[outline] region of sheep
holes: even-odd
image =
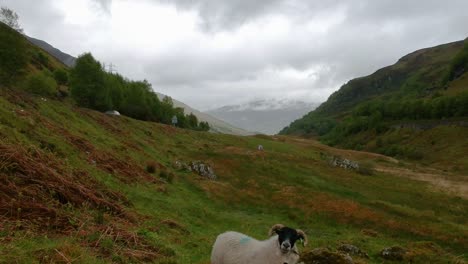
[[[299,253],[295,243],[298,240],[302,240],[304,247],[308,241],[306,234],[301,230],[292,229],[281,224],[276,224],[270,229],[269,234],[270,238],[263,241],[259,241],[246,235],[236,232],[231,231],[220,234],[217,238],[213,246],[211,257],[211,264],[296,264],[299,259]]]

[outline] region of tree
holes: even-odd
[[[203,131],[209,131],[210,129],[209,123],[207,122],[202,122],[204,121],[200,122],[199,127],[200,130]]]
[[[101,64],[97,61],[94,58],[90,53],[86,53],[78,57],[75,67],[71,70],[70,78],[71,94],[72,96],[80,106],[87,107],[102,111],[109,110],[112,105],[109,94],[108,88],[105,84],[105,76]]]
[[[0,23],[0,84],[9,85],[15,82],[17,78],[23,74],[28,62],[28,57],[26,40],[20,35],[12,29],[4,24]]]
[[[10,9],[6,7],[1,7],[0,12],[0,21],[7,25],[11,28],[21,33],[23,33],[23,29],[20,26],[18,20],[19,22],[19,17],[17,13]]]
[[[68,83],[68,74],[66,70],[58,68],[60,69],[56,69],[53,74],[54,76],[54,78],[58,84],[63,85],[67,85]]]

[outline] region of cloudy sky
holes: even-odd
[[[349,79],[370,74],[381,67],[392,64],[404,55],[417,49],[468,38],[468,0],[323,0],[319,1],[305,0],[0,0],[0,5],[14,9],[20,16],[20,22],[26,34],[46,41],[65,52],[75,56],[90,50],[100,62],[115,64],[118,72],[132,79],[148,79],[155,90],[169,95],[201,110],[263,98],[287,98],[318,102],[323,101]]]

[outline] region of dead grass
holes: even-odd
[[[68,206],[79,207],[88,206],[92,208],[105,210],[117,215],[124,215],[122,204],[128,202],[124,196],[106,189],[84,171],[77,171],[67,170],[63,164],[57,160],[53,154],[44,152],[34,147],[26,148],[16,145],[7,145],[1,144],[0,152],[0,220],[17,220],[46,227],[53,227],[64,232],[73,226],[70,220],[70,215],[63,207]]]

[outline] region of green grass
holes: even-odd
[[[53,154],[66,168],[84,170],[110,190],[121,193],[129,202],[123,206],[135,219],[120,218],[97,210],[76,205],[67,209],[78,223],[84,223],[84,228],[90,230],[83,238],[74,226],[72,233],[63,234],[61,230],[52,229],[44,232],[37,227],[26,225],[26,230],[9,229],[0,235],[0,262],[36,263],[42,260],[37,252],[45,252],[58,261],[61,257],[57,250],[69,258],[77,258],[77,263],[132,262],[122,251],[122,245],[107,237],[102,237],[98,248],[89,247],[83,241],[97,241],[104,231],[97,222],[115,225],[136,235],[148,245],[158,249],[163,255],[151,261],[158,263],[208,263],[212,244],[219,233],[229,230],[239,231],[264,240],[271,225],[281,223],[303,229],[310,237],[311,247],[336,247],[342,242],[353,243],[370,254],[370,263],[382,263],[377,253],[385,247],[396,245],[408,246],[416,241],[432,241],[438,244],[446,254],[438,259],[448,259],[465,253],[467,229],[468,205],[465,199],[435,190],[427,183],[376,172],[372,175],[362,175],[356,172],[331,167],[322,155],[335,155],[336,150],[311,141],[298,141],[285,137],[237,137],[176,129],[167,126],[120,117],[111,117],[89,110],[76,108],[67,103],[25,95],[16,100],[8,99],[11,92],[4,91],[0,99],[0,135],[2,141],[27,146],[33,145]],[[118,161],[144,171],[149,161],[157,161],[175,176],[172,185],[138,179],[126,180],[130,176],[108,171],[90,161],[87,153],[70,142],[68,135],[85,140],[97,153],[112,154]],[[177,170],[172,166],[177,159],[184,162],[199,160],[212,164],[218,177],[217,181],[207,181],[192,173]],[[356,152],[343,152],[347,156],[374,164],[387,164],[378,157],[362,157]],[[373,229],[379,234],[376,238],[363,235],[361,229]],[[0,223],[14,224],[13,219],[1,219]],[[261,153],[255,150],[260,143],[266,150]],[[22,109],[28,114],[20,115],[18,109]],[[149,177],[160,179],[155,173]]]

